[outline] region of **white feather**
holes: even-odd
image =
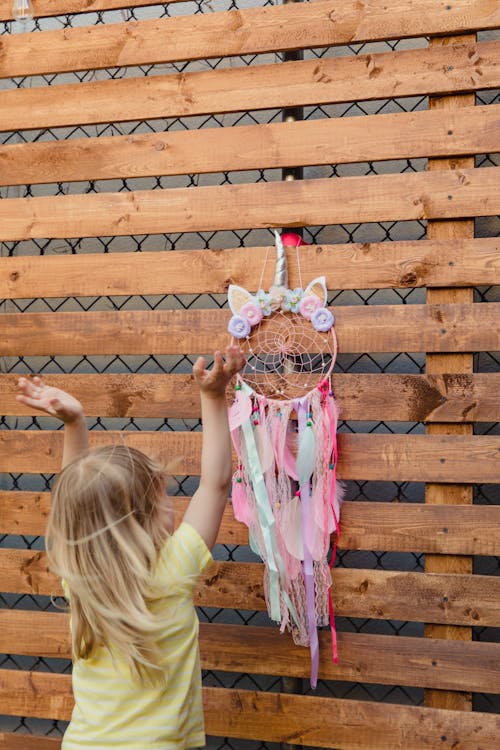
[[[310,479],[314,471],[316,459],[316,441],[313,429],[309,426],[306,426],[300,435],[297,462],[297,473],[299,478],[299,482],[301,486],[307,483]]]

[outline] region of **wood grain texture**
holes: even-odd
[[[37,87],[3,92],[0,116],[0,131],[23,130],[84,124],[128,121],[325,104],[421,95],[439,95],[457,92],[494,89],[500,84],[500,44],[494,41],[444,47],[312,60],[181,74]]]
[[[223,12],[111,24],[99,26],[49,31],[34,35],[13,35],[3,40],[0,64],[0,76],[7,77],[35,75],[80,70],[110,68],[272,52],[428,35],[470,30],[493,29],[500,26],[500,9],[489,0],[459,0],[449,7],[430,0],[422,0],[418,3],[402,4],[389,8],[381,1],[364,5],[343,2],[341,6],[331,0],[307,4],[249,8]]]
[[[500,543],[498,528],[500,521],[500,506],[427,505],[413,504],[345,501],[342,507],[341,530],[338,545],[341,550],[371,550],[433,553],[438,554],[499,555]]]
[[[50,492],[40,492],[36,493],[27,491],[14,492],[10,491],[0,491],[0,533],[34,535],[44,535],[50,507]],[[247,528],[235,519],[229,502],[224,513],[217,540],[218,544],[248,545],[248,535]],[[175,514],[175,520],[176,526],[181,522],[188,505],[190,498],[178,497],[171,497]]]
[[[60,750],[61,746],[61,739],[50,737],[36,735],[4,732],[0,732],[0,750]]]
[[[251,739],[262,739],[331,748],[333,739],[338,750],[399,750],[410,747],[414,750],[431,750],[439,747],[449,750],[462,744],[463,750],[494,750],[500,726],[500,717],[480,713],[458,719],[454,713],[413,707],[384,705],[379,703],[304,696],[238,691],[232,694],[228,691],[225,712],[219,698],[220,689],[207,689],[204,693],[204,707],[207,715],[212,714],[207,731],[218,736],[235,736]]]
[[[7,199],[0,201],[0,240],[22,240],[32,238],[54,238],[112,236],[288,226],[433,219],[497,215],[500,211],[500,196],[497,189],[500,179],[500,167],[439,172],[342,177],[337,179],[311,179],[294,182],[290,181],[142,191]],[[343,194],[343,201],[338,201],[338,194]]]
[[[213,688],[204,688],[203,693],[206,730],[210,735],[275,742],[292,742],[296,744],[330,748],[333,736],[338,750],[399,750],[408,746],[415,750],[452,750],[460,746],[461,750],[496,750],[500,726],[500,717],[479,712],[468,715],[458,715],[452,711],[340,699]],[[70,676],[2,669],[0,676],[0,697],[7,713],[63,720],[69,720],[72,707]],[[32,750],[46,745],[27,744],[19,745],[16,738],[13,745],[4,745],[3,750]],[[3,734],[0,739],[9,742],[9,734]],[[54,750],[60,747],[55,740]]]
[[[423,687],[466,689],[491,693],[500,693],[500,644],[477,642],[464,645],[440,640],[347,633],[338,633],[339,662],[336,666],[331,659],[330,635],[324,631],[319,633],[320,647],[319,678],[371,683]],[[289,633],[282,635],[277,628],[248,626],[243,629],[236,625],[200,623],[200,652],[202,669],[254,674],[263,674],[308,677],[311,671],[308,650],[294,644]],[[10,654],[40,656],[48,658],[70,658],[69,617],[65,614],[0,610],[0,646],[3,652]]]
[[[147,354],[194,354],[211,352],[216,348],[225,349],[229,342],[227,330],[230,314],[228,310],[190,310],[64,312],[60,313],[6,313],[2,315],[2,338],[0,342],[0,356],[50,355]],[[344,354],[358,352],[378,353],[385,352],[453,352],[496,351],[500,349],[500,332],[497,325],[500,303],[483,304],[341,306],[332,308],[335,315],[335,325],[340,351]]]
[[[447,375],[336,374],[332,378],[333,387],[343,420],[354,421],[384,420],[388,421],[451,422],[491,422],[500,419],[500,405],[497,394],[500,390],[500,373],[476,373]],[[144,418],[200,418],[201,412],[198,390],[190,374],[104,374],[50,374],[43,377],[46,383],[73,393],[84,405],[86,416]],[[37,415],[37,411],[16,401],[18,374],[0,374],[0,414],[16,416]]]
[[[273,268],[264,262],[270,247],[246,247],[241,249],[137,252],[0,257],[0,297],[5,299],[61,297],[61,278],[64,278],[64,295],[76,296],[227,293],[229,284],[235,283],[250,290],[256,290],[260,280],[259,269],[265,269],[262,285],[267,290],[273,282]],[[355,243],[301,247],[301,264],[312,278],[325,274],[328,288],[345,289],[397,288],[486,285],[498,284],[500,280],[500,238],[491,238],[433,241],[391,241],[389,250],[387,243]],[[293,289],[300,284],[296,261],[289,255],[289,283]],[[168,262],[168,275],[164,270]]]
[[[500,578],[493,576],[475,576],[455,574],[432,574],[336,568],[333,574],[333,600],[336,614],[340,616],[387,620],[422,621],[453,625],[471,625],[496,628],[500,614]],[[266,610],[263,583],[263,565],[258,563],[213,562],[201,577],[194,599],[197,606],[262,611]],[[45,552],[32,550],[0,549],[0,576],[1,590],[10,593],[61,596],[62,590],[59,579],[48,571]]]
[[[43,17],[70,14],[89,13],[106,10],[117,10],[132,7],[139,7],[159,4],[157,0],[114,0],[32,0],[35,17]],[[9,0],[0,0],[0,21],[5,21],[12,20],[12,2]],[[164,0],[168,3],[179,2],[183,0]]]
[[[432,3],[428,0],[408,0],[393,7],[389,14],[383,0],[371,0],[369,6],[361,6],[354,0],[344,0],[340,8],[333,7],[327,18],[320,6],[329,7],[330,3],[315,2],[315,16],[321,12],[321,17],[333,24],[334,43],[393,38],[404,38],[408,36],[429,35],[493,28],[498,25],[498,8],[493,0],[455,0],[453,7],[444,2]],[[157,5],[157,0],[33,0],[35,17],[52,16]],[[12,20],[12,3],[8,0],[0,0],[0,21]],[[165,0],[169,3],[178,2],[182,0]],[[390,28],[390,36],[386,35]]]
[[[487,105],[462,112],[426,111],[366,116],[359,118],[340,118],[231,127],[216,127],[194,130],[66,140],[0,146],[0,185],[16,185],[194,173],[348,163],[367,161],[452,155],[493,153],[500,148],[500,105]]]
[[[345,550],[365,550],[449,554],[480,555],[500,555],[500,537],[497,530],[500,520],[500,506],[427,505],[390,502],[367,502],[345,501],[342,510],[340,536],[338,542],[339,548]],[[0,533],[11,534],[43,535],[50,508],[50,494],[24,491],[2,491],[0,495]],[[235,520],[230,503],[225,510],[217,541],[219,544],[248,545],[248,534],[246,526]],[[176,523],[180,522],[187,508],[189,498],[173,497]]]
[[[495,483],[500,481],[500,436],[473,436],[366,434],[354,434],[340,433],[339,438],[338,476],[342,479],[389,481]],[[171,472],[176,475],[198,475],[200,468],[201,432],[90,431],[90,446],[95,447],[116,443],[123,443],[137,448],[148,454],[175,462]],[[18,473],[54,473],[59,471],[62,452],[63,431],[42,430],[38,431],[2,430],[0,434],[0,471]]]

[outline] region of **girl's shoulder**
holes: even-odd
[[[188,583],[192,580],[194,586],[199,575],[212,559],[212,555],[205,542],[193,526],[186,522],[182,522],[178,528],[168,537],[160,551],[156,576],[160,583],[184,582]]]

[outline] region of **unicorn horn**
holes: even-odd
[[[278,231],[274,229],[276,250],[276,266],[273,287],[283,288],[287,288],[288,283],[287,266],[287,259],[283,243],[280,235]]]

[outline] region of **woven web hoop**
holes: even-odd
[[[240,345],[247,357],[247,366],[242,378],[255,392],[273,400],[291,400],[305,395],[331,374],[336,358],[337,346],[334,328],[327,332],[315,331],[311,321],[298,314],[279,311],[263,319],[259,325],[255,326],[248,337],[232,342]]]

